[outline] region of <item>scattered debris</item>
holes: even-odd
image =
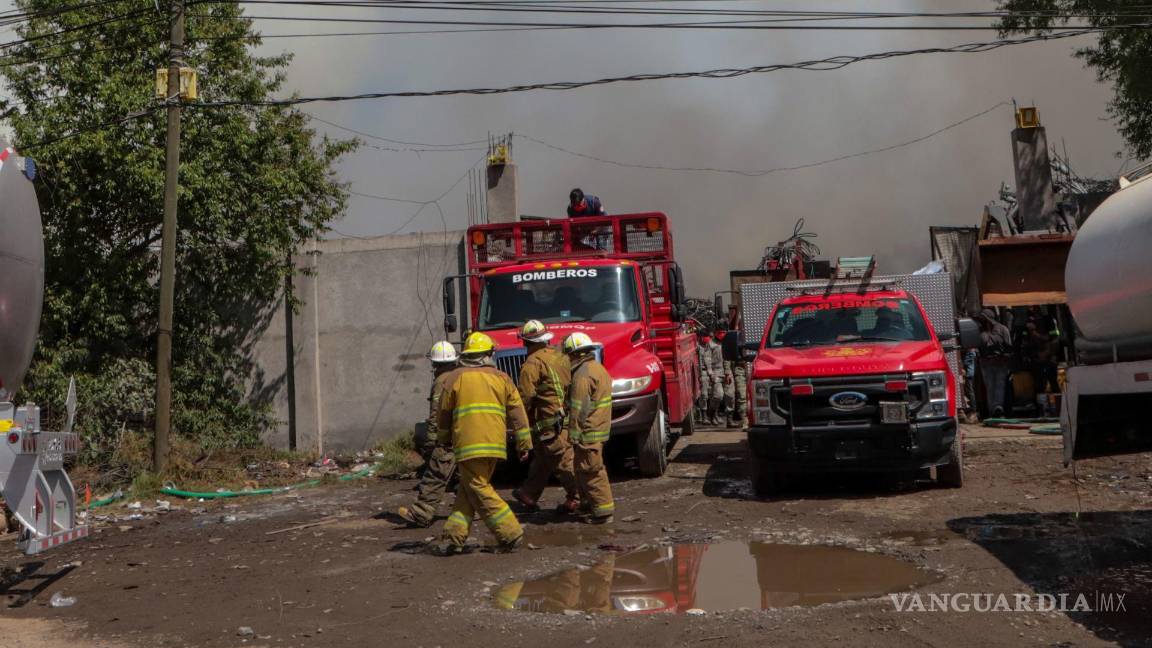
[[[237,631],[236,635],[245,638],[251,638],[255,636],[253,628],[246,626],[241,626]]]
[[[65,608],[73,606],[77,601],[76,597],[70,597],[64,596],[61,592],[57,592],[52,595],[49,602],[49,606],[53,608]]]

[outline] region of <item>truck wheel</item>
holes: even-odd
[[[681,423],[680,432],[680,436],[691,436],[694,434],[696,426],[695,415],[695,410],[691,409]]]
[[[758,498],[767,499],[777,496],[785,489],[785,479],[783,474],[768,467],[762,459],[752,452],[751,457],[751,472],[750,477],[754,493]]]
[[[668,431],[666,421],[666,417],[662,408],[662,402],[658,401],[657,415],[654,419],[650,428],[647,432],[638,435],[637,442],[638,468],[643,476],[650,477],[658,477],[664,474],[667,466]]]
[[[958,434],[949,450],[949,462],[936,468],[937,483],[942,486],[950,488],[959,488],[963,486],[963,457],[961,439]]]

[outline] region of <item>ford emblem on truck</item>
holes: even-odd
[[[863,393],[852,391],[846,391],[833,394],[829,399],[830,406],[839,411],[854,411],[862,408],[867,405],[867,396]]]

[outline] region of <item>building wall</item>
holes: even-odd
[[[292,288],[300,304],[292,317],[297,448],[325,453],[368,449],[383,440],[409,430],[425,415],[430,373],[425,355],[432,342],[443,337],[441,287],[444,276],[463,273],[463,232],[421,233],[365,239],[345,239],[320,241],[294,258],[298,270]],[[278,424],[264,435],[266,442],[275,447],[289,447],[289,397],[286,376],[288,361],[285,311],[282,303],[256,344],[254,354],[253,393],[262,385],[276,385],[271,399]]]

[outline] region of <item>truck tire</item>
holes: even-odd
[[[785,475],[768,467],[763,460],[751,451],[750,456],[750,478],[754,494],[761,499],[767,499],[777,496],[785,489]]]
[[[683,420],[680,427],[680,436],[692,436],[696,430],[695,409],[691,409]]]
[[[951,488],[961,488],[963,485],[963,456],[961,438],[958,434],[949,451],[949,463],[936,467],[936,479],[938,484],[944,487]]]
[[[668,431],[665,414],[662,408],[662,399],[658,403],[657,415],[654,419],[649,430],[637,436],[637,452],[638,466],[642,475],[646,477],[658,477],[663,475],[667,467]]]

